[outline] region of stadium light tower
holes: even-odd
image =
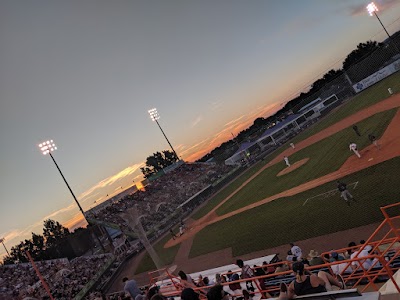
[[[8,256],[10,256],[9,252],[6,247],[4,243],[5,238],[0,238],[0,242],[2,243],[4,248],[6,251]]]
[[[380,19],[376,12],[379,11],[377,7],[374,2],[372,2],[368,4],[366,8],[370,15],[371,16],[375,15],[378,20],[386,33],[387,34],[390,39],[391,37],[390,35],[383,24]]]
[[[80,210],[86,222],[88,222],[86,218],[85,214],[81,206],[73,192],[63,174],[61,170],[55,160],[51,152],[52,152],[58,149],[57,148],[53,141],[54,140],[48,140],[38,145],[43,155],[49,154],[63,179],[69,190]]]
[[[160,115],[158,113],[156,108],[155,108],[148,110],[148,112],[152,121],[155,121],[158,126],[163,134],[168,143],[171,148],[177,159],[179,159],[177,154],[174,149],[167,137],[160,125],[158,121],[160,119]]]

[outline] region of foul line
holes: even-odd
[[[322,197],[322,199],[329,198],[340,192],[336,189],[334,189],[329,191],[328,191],[306,199],[302,206],[304,206],[306,205],[308,201],[318,197]],[[357,181],[347,185],[349,186],[349,187],[353,185],[353,189],[355,189],[357,186],[359,182],[360,181]]]

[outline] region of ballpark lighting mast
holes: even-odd
[[[43,155],[49,154],[58,170],[60,174],[68,188],[72,196],[79,208],[86,222],[88,222],[86,218],[85,214],[81,206],[73,192],[63,174],[51,153],[52,152],[58,149],[57,148],[53,141],[54,140],[48,140],[38,145]]]
[[[155,121],[168,143],[171,148],[177,159],[179,159],[177,154],[174,149],[167,137],[160,125],[158,121],[160,119],[160,115],[158,113],[156,108],[155,108],[148,110],[148,112],[152,121]]]
[[[371,16],[375,15],[379,22],[383,28],[389,39],[390,40],[397,51],[400,52],[400,51],[395,42],[390,35],[381,21],[377,13],[377,11],[379,11],[378,7],[376,6],[374,2],[372,2],[368,4],[367,7],[366,7],[369,14]]]
[[[6,247],[4,243],[5,239],[6,238],[0,238],[0,242],[2,243],[4,248],[6,251],[8,256],[10,256],[9,252]]]

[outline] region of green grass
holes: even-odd
[[[296,143],[305,139],[351,115],[361,110],[377,103],[385,99],[389,96],[388,89],[390,86],[396,92],[400,91],[400,72],[398,72],[383,80],[371,87],[358,94],[348,102],[343,105],[336,111],[320,121],[310,128],[304,131],[288,142]]]
[[[174,246],[166,249],[163,248],[165,244],[171,237],[168,233],[166,236],[154,245],[153,246],[156,252],[159,256],[161,260],[161,262],[165,265],[171,264],[174,260],[177,252],[180,246],[180,244]],[[156,269],[156,267],[149,255],[147,252],[139,264],[135,272],[135,274],[139,274],[145,272]],[[174,232],[177,232],[177,229],[175,227]]]
[[[383,218],[378,207],[399,201],[400,181],[398,174],[400,167],[400,157],[398,157],[345,177],[343,181],[349,183],[359,181],[358,187],[354,190],[349,189],[358,201],[349,208],[337,193],[336,196],[324,199],[320,198],[311,200],[303,206],[306,199],[336,188],[336,184],[334,181],[294,196],[279,199],[208,226],[196,234],[190,253],[191,258],[200,255],[227,248],[232,247],[233,255],[237,256],[286,244],[292,241],[302,240],[381,221]]]
[[[286,145],[292,142],[296,144],[297,143],[336,123],[360,110],[377,103],[387,98],[388,94],[387,88],[390,87],[396,92],[400,91],[400,72],[398,72],[360,93],[343,105],[336,111],[330,114],[317,123],[315,125],[304,131],[285,144]],[[282,147],[270,156],[270,159],[261,162],[251,169],[250,173],[247,172],[234,181],[231,186],[225,188],[211,199],[191,217],[194,219],[198,219],[204,216],[215,207],[246,180],[264,166],[267,162],[280,155],[288,147]]]
[[[265,162],[258,162],[249,169],[248,169],[231,183],[225,187],[220,191],[203,206],[190,217],[194,219],[199,219],[204,216],[239,187],[247,180],[262,168],[265,164]]]
[[[273,165],[266,169],[250,182],[219,208],[216,211],[218,215],[222,215],[263,199],[289,189],[337,170],[353,154],[348,147],[351,142],[356,142],[360,150],[370,144],[366,132],[374,132],[378,138],[381,136],[395,114],[397,109],[387,111],[376,114],[358,123],[359,128],[364,133],[360,138],[356,135],[351,127],[345,129],[308,147],[297,152],[289,157],[291,164],[304,158],[310,158],[306,164],[291,172],[279,177],[275,176],[286,167],[284,162]]]

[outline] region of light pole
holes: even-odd
[[[0,242],[2,243],[4,248],[6,251],[8,256],[10,256],[9,252],[6,247],[4,243],[5,238],[0,238]]]
[[[395,41],[393,41],[391,36],[388,32],[377,14],[377,11],[379,11],[378,7],[376,6],[374,2],[372,2],[368,4],[367,7],[366,7],[369,14],[371,16],[375,15],[379,22],[383,28],[385,32],[389,38],[389,39],[393,44],[397,51],[399,51],[399,50],[396,44],[395,45]]]
[[[166,135],[160,125],[158,121],[160,119],[160,115],[158,113],[156,108],[154,108],[149,110],[148,111],[148,112],[152,121],[155,121],[158,126],[163,134],[168,143],[171,148],[177,159],[179,159],[178,156],[173,147],[169,141]]]
[[[44,155],[49,154],[63,179],[69,190],[80,210],[86,222],[87,222],[87,220],[84,212],[81,206],[73,192],[63,174],[51,153],[52,152],[58,149],[57,148],[52,139],[42,143],[38,145],[43,154]]]
[[[58,170],[60,174],[68,188],[71,194],[83,216],[85,220],[88,224],[88,228],[89,228],[91,224],[89,223],[83,210],[80,204],[69,185],[62,172],[51,153],[52,152],[58,149],[57,148],[52,139],[42,143],[38,145],[43,155],[49,154]],[[104,252],[104,247],[102,242],[100,240],[96,233],[93,230],[93,233],[100,245]]]

